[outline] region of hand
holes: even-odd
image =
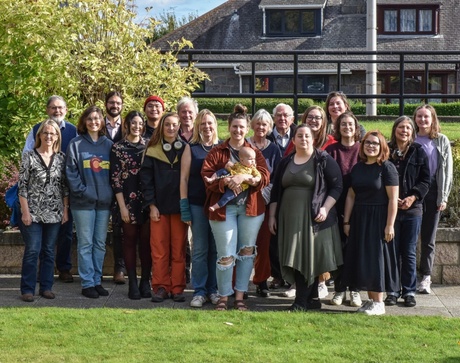
[[[153,222],[157,222],[160,221],[160,214],[158,208],[154,205],[150,205],[150,218]]]
[[[315,222],[320,223],[324,222],[326,219],[328,214],[325,208],[323,207],[321,207],[318,214],[315,218]]]
[[[240,180],[239,175],[238,175],[231,178],[228,178],[227,187],[233,191],[235,195],[237,195],[242,192],[242,189]]]
[[[122,206],[124,207],[120,207],[120,210],[121,218],[123,222],[128,224],[130,223],[130,219],[129,212],[126,206]]]
[[[442,202],[438,207],[439,212],[440,211],[444,211],[445,210],[447,205],[446,203]]]
[[[61,224],[65,224],[69,219],[68,214],[68,208],[64,208],[63,216],[61,222]]]
[[[271,234],[276,235],[277,225],[276,218],[274,216],[270,216],[269,219],[268,223],[269,229],[271,233]]]
[[[413,196],[409,196],[403,199],[402,200],[398,198],[398,208],[402,210],[406,210],[409,209],[416,200],[416,197],[412,195]]]
[[[350,225],[344,225],[343,228],[344,233],[348,238],[350,231]]]
[[[21,219],[24,225],[28,226],[32,224],[32,220],[31,216],[29,212],[25,212],[27,213],[22,213],[22,215]]]
[[[385,234],[384,238],[386,242],[389,242],[393,240],[394,236],[394,227],[392,226],[386,226],[385,229],[384,234]]]

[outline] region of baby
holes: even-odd
[[[229,175],[236,175],[247,174],[252,175],[254,183],[261,181],[261,175],[257,169],[255,160],[256,156],[255,151],[249,147],[242,147],[239,152],[240,161],[234,164],[230,161],[226,164],[224,169],[221,169],[216,172],[210,177],[204,177],[205,181],[209,183]],[[225,192],[217,203],[209,207],[209,211],[214,211],[223,206],[236,197],[232,189],[226,188]],[[243,192],[250,186],[245,182],[241,184],[242,190]]]

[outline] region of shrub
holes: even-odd
[[[11,209],[6,205],[5,200],[5,192],[11,187],[18,181],[18,168],[13,162],[9,161],[0,166],[0,229],[4,229],[11,224],[10,223]]]

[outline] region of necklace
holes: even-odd
[[[203,149],[206,153],[209,153],[211,149],[212,149],[214,145],[207,146],[201,143],[202,144],[200,144]]]
[[[259,146],[258,144],[253,137],[251,139],[252,143],[257,149],[261,150],[265,149],[267,144],[267,140],[265,139],[262,145],[263,146]]]

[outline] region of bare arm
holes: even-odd
[[[389,199],[388,204],[387,220],[385,228],[385,241],[390,242],[394,237],[394,223],[396,218],[398,207],[398,202],[399,186],[386,186],[386,191]]]

